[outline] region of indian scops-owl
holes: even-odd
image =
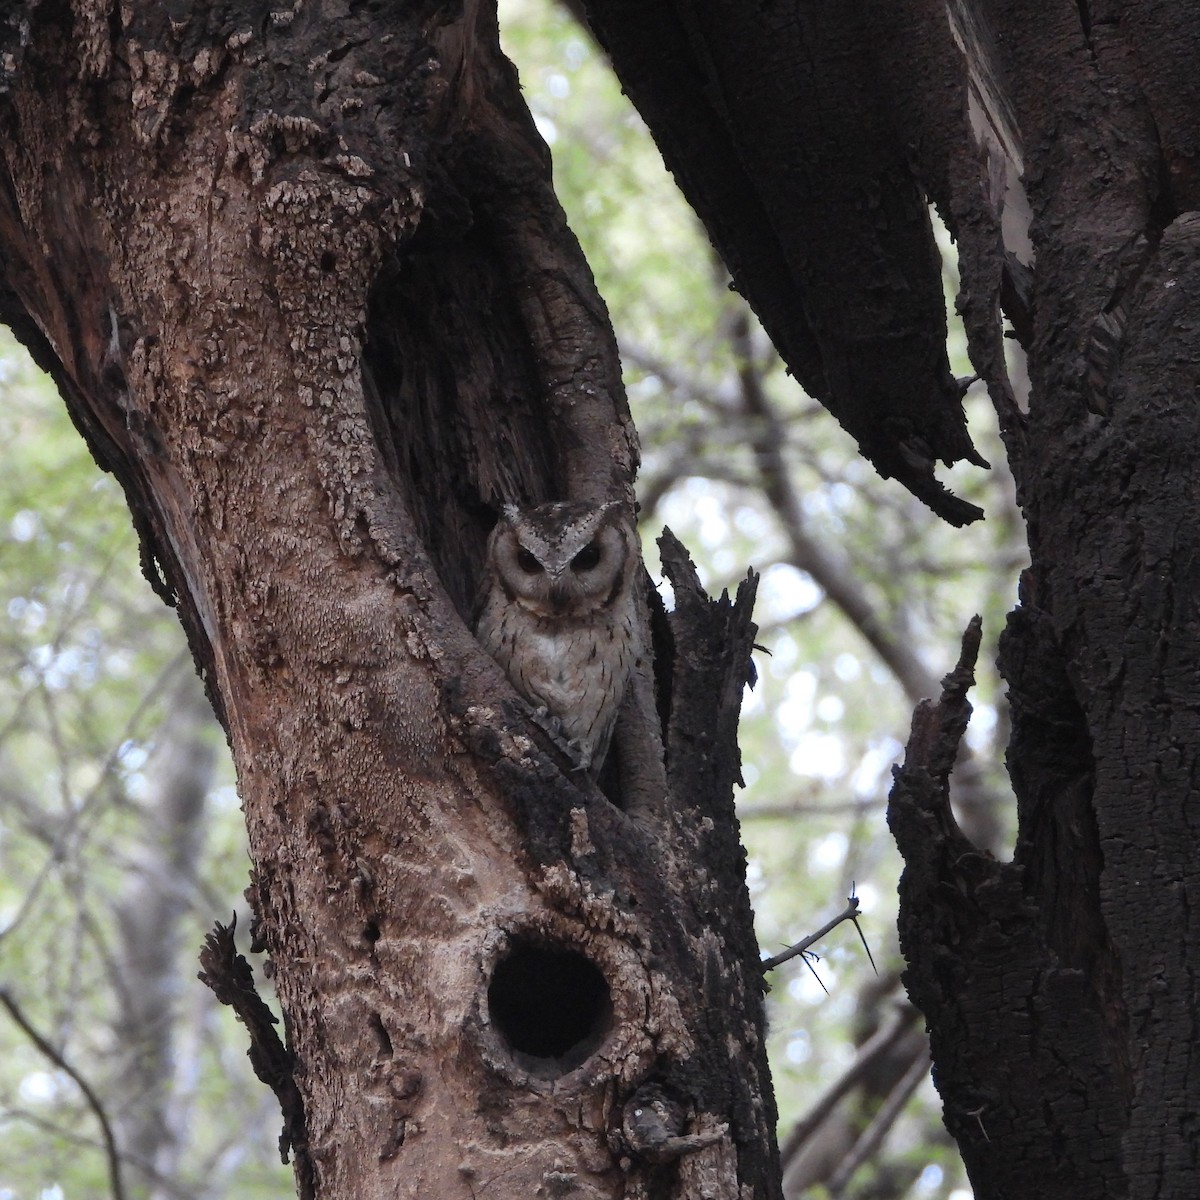
[[[595,776],[602,766],[631,672],[641,650],[636,590],[640,574],[640,546],[631,515],[622,503],[551,503],[523,509],[507,505],[488,542],[487,569],[475,631],[481,643],[505,670],[517,691],[555,719],[581,767]]]

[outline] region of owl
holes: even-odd
[[[629,510],[617,501],[602,504],[552,503],[521,509],[507,504],[488,542],[486,571],[475,630],[480,642],[506,672],[517,691],[552,718],[582,767],[596,777],[602,766],[631,673],[641,651],[636,589],[640,573],[640,546]]]

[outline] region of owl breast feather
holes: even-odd
[[[489,650],[505,669],[517,690],[535,706],[544,707],[559,723],[566,738],[578,748],[582,766],[587,767],[603,760],[626,686],[631,658],[627,629],[576,627],[544,625],[494,630],[501,636],[487,639]]]

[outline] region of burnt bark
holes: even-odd
[[[1200,1176],[1199,1075],[1189,1050],[1197,1005],[1195,823],[1200,656],[1194,613],[1197,367],[1197,89],[1194,70],[1200,16],[1162,1],[1036,4],[1021,0],[932,0],[830,9],[673,3],[643,9],[620,0],[587,0],[587,13],[676,176],[796,376],[841,419],[870,458],[953,521],[970,516],[932,490],[932,459],[965,457],[943,368],[928,348],[941,339],[932,256],[921,248],[919,195],[934,203],[959,244],[962,312],[974,365],[989,385],[1027,524],[1032,563],[1000,649],[1015,718],[1008,758],[1021,824],[1013,863],[994,863],[957,830],[944,796],[963,721],[968,656],[937,709],[919,711],[891,815],[906,860],[902,919],[910,992],[926,1013],[946,1115],[981,1197],[1191,1195]],[[1007,374],[1002,315],[1028,355],[1029,402]],[[839,373],[839,357],[851,343],[862,352],[853,372]]]
[[[276,1040],[225,932],[214,938],[205,970],[251,1017],[273,1086],[287,1098],[287,1138],[306,1194],[348,1196],[778,1196],[774,1112],[762,1046],[761,982],[732,804],[739,699],[750,670],[752,578],[732,601],[705,598],[680,548],[668,550],[678,607],[655,618],[656,678],[648,664],[633,686],[601,793],[543,733],[465,626],[490,522],[500,501],[630,499],[637,454],[607,314],[551,191],[547,157],[499,48],[489,5],[161,4],[49,0],[21,5],[0,29],[0,309],[58,384],[96,459],[124,485],[152,581],[177,608],[235,757],[250,837],[256,944],[268,948],[284,1019]]]
[[[945,1124],[959,1146],[977,1195],[1001,1197],[1048,1194],[1075,1197],[1122,1194],[1121,1135],[1125,1075],[1106,1036],[1109,1019],[1097,992],[1111,961],[1103,930],[1095,921],[1095,839],[1084,800],[1089,765],[1069,743],[1059,722],[1073,703],[1065,686],[1036,710],[1015,700],[1013,753],[1042,789],[1042,806],[1057,808],[1052,827],[1032,830],[1023,805],[1021,851],[1013,864],[1000,864],[962,835],[949,806],[949,778],[971,710],[966,697],[979,647],[979,619],[969,627],[958,668],[945,679],[941,699],[920,705],[889,804],[889,822],[906,863],[901,882],[900,945],[909,965],[904,981],[913,1000],[926,1016]],[[1026,859],[1031,852],[1043,854],[1041,888],[1034,891]],[[1055,878],[1060,865],[1074,864],[1069,878]],[[1024,610],[1013,621],[1028,622]]]
[[[625,88],[650,126],[665,160],[729,268],[735,287],[746,297],[798,381],[833,413],[884,477],[895,477],[948,521],[960,525],[981,517],[980,509],[948,493],[935,476],[935,464],[965,460],[986,467],[967,434],[960,389],[949,369],[940,263],[922,191],[892,97],[879,81],[888,46],[876,36],[877,7],[857,2],[826,6],[762,5],[752,15],[735,2],[639,4],[631,0],[585,0],[588,18]]]
[[[911,988],[930,1021],[938,1084],[980,1197],[1049,1190],[1061,1195],[1143,1196],[1190,1193],[1200,1174],[1194,1119],[1200,1077],[1183,1047],[1197,1003],[1190,897],[1200,885],[1192,852],[1197,766],[1193,739],[1200,644],[1178,598],[1190,594],[1196,558],[1192,501],[1198,476],[1190,455],[1198,349],[1194,314],[1197,238],[1192,203],[1194,88],[1166,91],[1151,62],[1171,78],[1181,47],[1196,45],[1197,21],[1190,12],[1167,36],[1160,6],[957,4],[951,10],[987,174],[974,205],[959,187],[967,318],[975,354],[993,389],[1028,526],[1032,563],[1000,647],[1013,709],[1009,767],[1018,800],[1020,829],[1013,864],[984,863],[949,830],[905,851]],[[1029,413],[1018,412],[995,354],[997,302],[1002,300],[1029,353]],[[913,806],[904,784],[894,800],[898,822]]]

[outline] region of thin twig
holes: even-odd
[[[183,649],[171,658],[138,701],[137,705],[113,740],[112,746],[101,763],[96,779],[85,795],[66,803],[66,816],[53,831],[48,828],[44,831],[34,826],[32,818],[27,817],[26,825],[37,840],[49,846],[49,850],[33,881],[26,890],[18,910],[0,931],[0,942],[16,932],[26,917],[34,910],[41,890],[65,857],[68,838],[83,826],[103,805],[106,794],[104,790],[111,782],[122,746],[136,735],[139,724],[184,663],[190,662],[189,650]]]
[[[738,809],[738,818],[741,822],[760,819],[788,819],[806,816],[853,815],[860,816],[883,808],[886,804],[886,797],[872,797],[862,800],[831,801],[827,803],[809,802],[802,800],[747,805]]]
[[[21,1108],[0,1108],[0,1120],[7,1122],[22,1122],[36,1130],[43,1132],[72,1146],[89,1151],[104,1151],[103,1140],[65,1128],[62,1124]],[[126,1149],[121,1151],[121,1158],[126,1167],[133,1167],[159,1190],[180,1200],[196,1200],[196,1192],[190,1187],[171,1177],[148,1160]],[[197,1171],[197,1177],[206,1179],[212,1185],[211,1172],[201,1171]]]
[[[909,1034],[919,1013],[913,1007],[906,1005],[897,1009],[892,1020],[881,1025],[856,1051],[854,1062],[828,1089],[789,1133],[781,1148],[781,1156],[785,1170],[811,1136],[828,1118],[840,1101],[886,1056],[892,1053]],[[927,1043],[922,1042],[920,1053],[928,1059]]]
[[[928,1054],[923,1050],[915,1059],[905,1074],[889,1094],[882,1105],[827,1183],[830,1195],[836,1197],[842,1193],[854,1173],[862,1164],[875,1155],[887,1134],[898,1118],[913,1093],[929,1073],[930,1065]]]
[[[936,677],[909,644],[895,636],[887,614],[877,611],[844,562],[834,557],[806,528],[803,508],[786,462],[787,430],[762,385],[761,373],[753,367],[749,317],[740,313],[731,331],[731,343],[740,360],[738,375],[742,413],[752,422],[750,443],[761,477],[763,493],[779,519],[789,543],[791,564],[800,570],[807,572],[876,652],[914,704],[935,693]]]
[[[856,921],[859,905],[859,897],[851,895],[847,900],[846,908],[816,931],[779,954],[763,961],[760,965],[763,973],[774,969],[783,963],[801,954],[844,921]]]
[[[108,1164],[111,1192],[114,1200],[124,1200],[125,1196],[122,1184],[120,1156],[112,1130],[101,1101],[83,1076],[33,1027],[7,989],[0,988],[0,1002],[33,1044],[48,1060],[70,1077],[83,1094],[100,1125]]]

